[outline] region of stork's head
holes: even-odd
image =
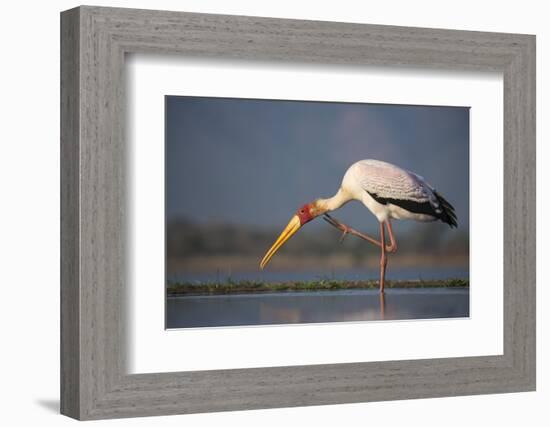
[[[263,269],[281,246],[288,240],[305,224],[309,222],[324,212],[319,205],[318,200],[304,205],[298,209],[288,224],[278,238],[265,255],[260,264],[260,268]]]
[[[295,216],[297,216],[300,222],[300,226],[302,226],[315,218],[317,215],[316,216],[315,202],[307,204],[306,204],[301,207],[296,211]]]

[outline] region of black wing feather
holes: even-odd
[[[389,198],[378,196],[379,195],[366,191],[370,196],[379,203],[385,205],[389,203],[402,208],[413,213],[430,215],[438,219],[447,224],[452,228],[457,226],[457,217],[453,207],[445,198],[435,191],[433,192],[438,201],[441,211],[442,212],[437,212],[434,207],[429,201],[421,202],[411,201],[413,200]]]

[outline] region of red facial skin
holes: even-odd
[[[296,215],[299,217],[301,225],[302,226],[316,217],[313,215],[312,210],[312,204],[310,203],[300,207],[296,213]]]

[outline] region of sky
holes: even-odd
[[[387,161],[421,175],[456,208],[460,229],[469,230],[469,107],[452,107],[267,100],[166,96],[166,213],[168,221],[179,218],[205,223],[211,222],[283,228],[298,207],[319,197],[330,197],[337,191],[346,170],[356,161],[369,158]],[[360,203],[353,201],[339,210],[337,217],[355,227],[373,231],[377,226],[376,218]]]

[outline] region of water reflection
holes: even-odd
[[[380,313],[380,318],[381,320],[385,320],[385,293],[380,293],[379,295]]]
[[[166,326],[171,328],[284,324],[354,321],[469,317],[469,289],[439,289],[390,289],[380,295],[377,290],[355,290],[312,292],[297,292],[262,294],[199,296],[170,297],[167,301]]]

